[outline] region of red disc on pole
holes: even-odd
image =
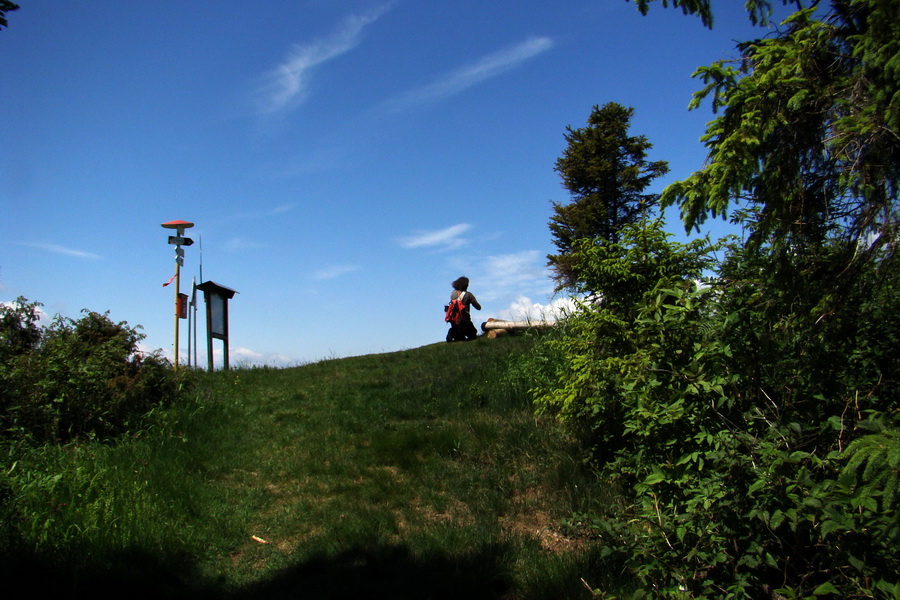
[[[189,222],[181,220],[173,220],[173,221],[162,223],[161,226],[165,228],[172,229],[184,229],[193,227],[194,223]]]

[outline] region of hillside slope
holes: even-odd
[[[583,597],[581,577],[589,575],[593,561],[589,540],[560,525],[596,495],[581,472],[577,446],[553,424],[535,419],[515,361],[534,341],[525,337],[428,346],[399,352],[323,361],[291,369],[243,369],[199,375],[194,402],[168,410],[151,430],[115,446],[35,451],[18,458],[33,480],[56,480],[40,501],[29,504],[31,523],[48,522],[49,535],[37,535],[38,527],[24,527],[15,558],[6,552],[6,587],[61,592],[69,596],[103,592],[160,597],[311,598],[379,597],[496,598]],[[90,488],[77,486],[78,481],[92,481]],[[77,500],[66,495],[79,488]]]

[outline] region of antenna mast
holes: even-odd
[[[193,293],[194,301],[194,328],[193,332],[194,338],[194,366],[197,367],[197,321],[196,314],[197,310],[196,301],[196,283],[194,283],[194,289]],[[202,235],[198,236],[199,248],[199,272],[200,282],[203,283],[202,266]]]

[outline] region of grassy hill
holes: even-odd
[[[11,591],[45,591],[67,597],[103,594],[155,597],[262,598],[589,598],[580,578],[599,584],[598,549],[570,523],[574,515],[603,496],[583,473],[576,444],[555,425],[534,417],[517,360],[534,340],[518,337],[429,346],[393,353],[323,361],[290,369],[245,369],[198,375],[188,402],[157,412],[147,428],[111,445],[94,443],[10,449],[3,465],[0,586]]]

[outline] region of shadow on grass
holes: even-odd
[[[213,581],[202,577],[189,557],[157,557],[138,551],[124,552],[105,565],[63,565],[20,554],[0,556],[0,587],[6,597],[106,598],[153,599],[241,600],[303,598],[330,600],[357,598],[376,599],[383,598],[497,600],[510,597],[512,586],[502,563],[508,549],[500,547],[489,547],[462,557],[449,556],[416,557],[404,546],[378,546],[346,550],[336,555],[316,556],[239,589],[228,589],[223,581]]]
[[[313,598],[322,600],[387,598],[492,600],[509,597],[512,587],[502,560],[507,553],[503,547],[487,547],[463,556],[437,556],[425,557],[413,556],[405,546],[378,546],[380,547],[351,549],[332,556],[317,556],[282,571],[265,580],[237,592],[232,597],[241,600],[268,598],[275,599]]]
[[[7,598],[42,597],[73,599],[89,598],[168,599],[192,598],[199,600],[212,600],[224,597],[221,585],[203,579],[199,574],[194,563],[189,557],[179,556],[158,557],[143,551],[127,549],[101,565],[82,562],[75,557],[69,561],[52,560],[19,552],[0,554],[0,587]]]

